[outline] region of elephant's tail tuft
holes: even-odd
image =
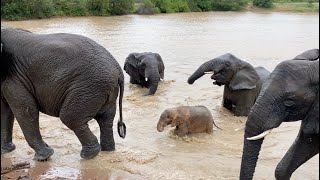
[[[12,67],[13,69],[14,62],[11,54],[7,52],[6,51],[5,44],[4,46],[1,42],[1,69],[0,74],[1,82],[7,78],[10,74]]]
[[[118,133],[121,138],[125,138],[126,134],[126,126],[124,122],[123,123],[122,108],[122,104],[124,89],[124,77],[122,76],[123,77],[119,79],[118,83],[120,87],[119,102],[119,110],[120,118],[117,125]]]

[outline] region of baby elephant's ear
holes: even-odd
[[[306,60],[313,61],[319,59],[319,49],[312,49],[308,50],[296,56],[293,60]]]
[[[183,108],[179,108],[173,116],[171,125],[173,127],[187,122],[190,117],[190,113],[188,108],[187,108],[181,107]]]
[[[256,88],[256,86],[259,80],[259,77],[255,69],[250,65],[246,65],[237,72],[232,79],[229,84],[229,87],[233,90],[242,90],[246,89],[248,90]]]

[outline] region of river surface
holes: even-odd
[[[191,85],[186,82],[188,78],[201,63],[226,53],[231,53],[255,66],[263,66],[271,71],[282,61],[289,59],[306,50],[319,47],[319,14],[262,13],[244,12],[208,12],[199,13],[164,14],[148,16],[131,15],[112,17],[90,17],[56,18],[49,19],[11,22],[2,22],[2,26],[9,26],[23,28],[38,33],[56,33],[60,32],[80,34],[91,38],[106,48],[118,61],[122,67],[127,56],[133,52],[156,52],[161,55],[166,67],[165,72],[165,81],[161,83],[155,95],[147,97],[141,96],[148,90],[129,84],[129,76],[125,73],[124,120],[127,126],[127,137],[123,139],[119,138],[115,128],[118,117],[118,112],[115,119],[114,130],[116,145],[116,152],[101,152],[96,158],[88,160],[82,160],[79,155],[81,148],[80,143],[72,131],[67,129],[58,118],[40,114],[40,120],[41,132],[46,142],[54,148],[55,152],[47,162],[33,162],[34,151],[29,147],[24,138],[20,128],[16,122],[14,128],[14,141],[18,149],[8,154],[1,155],[1,166],[21,161],[27,161],[31,163],[31,169],[6,174],[5,178],[16,178],[23,175],[29,175],[35,179],[171,179],[214,179],[222,180],[239,178],[243,141],[243,131],[233,131],[245,124],[246,117],[236,117],[221,106],[223,87],[214,86],[209,75],[203,77]],[[180,105],[203,105],[209,108],[217,125],[224,130],[214,130],[213,134],[200,133],[181,138],[174,135],[171,127],[166,127],[163,133],[157,132],[156,125],[161,114],[166,108],[175,107]],[[291,123],[284,123],[265,138],[256,170],[255,179],[274,179],[274,169],[294,141],[300,126],[300,121]],[[318,154],[293,173],[292,180],[319,179],[319,156]],[[89,125],[95,135],[99,138],[99,128],[96,121],[91,121]]]

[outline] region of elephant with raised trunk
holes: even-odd
[[[52,155],[54,151],[42,138],[39,128],[39,112],[55,117],[59,117],[64,124],[73,131],[78,138],[82,146],[80,156],[85,159],[93,158],[101,151],[110,151],[115,150],[115,144],[113,134],[113,121],[116,113],[117,103],[117,98],[119,93],[119,111],[120,119],[118,123],[118,132],[120,136],[124,138],[126,133],[126,129],[122,119],[122,103],[124,87],[124,76],[121,67],[111,54],[104,48],[91,39],[83,36],[65,33],[47,34],[38,34],[19,29],[5,27],[1,27],[1,43],[2,47],[1,52],[1,153],[6,153],[14,150],[15,146],[12,142],[12,134],[14,118],[16,118],[23,132],[25,138],[30,147],[35,150],[35,154],[34,159],[39,161],[48,159]],[[88,123],[92,118],[96,119],[100,127],[100,145],[95,135],[89,129]]]
[[[244,143],[240,176],[240,180],[248,180],[252,179],[258,159],[259,153],[265,136],[274,128],[278,127],[283,122],[289,122],[301,120],[300,130],[294,142],[290,148],[277,166],[275,172],[276,179],[283,180],[288,180],[296,169],[315,155],[319,153],[319,49],[312,49],[301,54],[292,60],[285,61],[276,66],[275,70],[271,74],[264,84],[260,94],[249,115],[246,124],[244,138]]]
[[[164,71],[165,67],[161,57],[158,53],[146,52],[142,53],[132,53],[126,58],[124,66],[124,71],[125,69],[126,73],[130,75],[130,83],[140,85],[140,86],[149,88],[149,91],[145,94],[143,95],[154,95],[158,87],[159,82],[164,79]]]
[[[237,57],[232,54],[228,53],[203,63],[189,78],[188,81],[189,84],[193,84],[197,79],[201,77],[205,74],[213,74],[210,78],[216,81],[212,83],[219,86],[224,85],[223,99],[222,103],[224,107],[233,112],[235,116],[247,116],[251,108],[255,102],[257,97],[260,92],[262,84],[269,75],[271,73],[262,67],[258,67],[254,68],[253,66],[246,62],[237,58]]]

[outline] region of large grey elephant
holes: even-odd
[[[214,73],[210,78],[216,80],[213,84],[220,85],[218,86],[224,85],[223,100],[222,105],[226,108],[233,112],[235,116],[247,116],[257,97],[260,92],[261,86],[265,79],[269,76],[270,72],[264,68],[259,66],[255,68],[253,66],[246,62],[229,53],[227,53],[204,63],[189,77],[188,82],[189,84],[193,84],[196,80],[202,76],[207,73]]]
[[[152,95],[156,92],[159,82],[164,79],[164,71],[165,67],[161,57],[158,53],[146,52],[142,53],[132,53],[126,58],[124,66],[124,71],[125,69],[126,73],[130,75],[130,83],[135,84],[142,85],[140,86],[145,87],[149,88],[149,91],[145,94],[143,95]]]
[[[59,117],[64,124],[73,131],[82,144],[81,157],[87,159],[95,157],[100,151],[111,151],[115,149],[115,144],[113,134],[113,122],[116,112],[116,101],[119,93],[119,103],[120,119],[118,123],[118,132],[121,137],[125,138],[125,126],[122,119],[122,102],[124,87],[124,76],[121,67],[111,54],[104,48],[91,39],[83,36],[63,33],[53,34],[38,34],[19,29],[7,27],[1,27],[1,45],[3,45],[1,55],[1,154],[15,150],[15,146],[12,142],[12,133],[14,117],[16,118],[30,147],[35,150],[34,160],[46,160],[54,153],[53,149],[43,141],[42,137],[39,130],[39,112],[52,116]],[[96,119],[100,127],[100,145],[95,135],[89,129],[87,122],[94,118]]]
[[[292,174],[297,168],[319,152],[319,50],[315,49],[308,52],[304,52],[292,60],[288,60],[283,62],[278,65],[264,84],[260,94],[249,115],[246,123],[240,177],[241,180],[252,180],[262,143],[265,137],[272,129],[277,127],[283,122],[289,122],[302,120],[300,130],[295,141],[277,166],[275,172],[276,179],[286,180],[290,178]]]

